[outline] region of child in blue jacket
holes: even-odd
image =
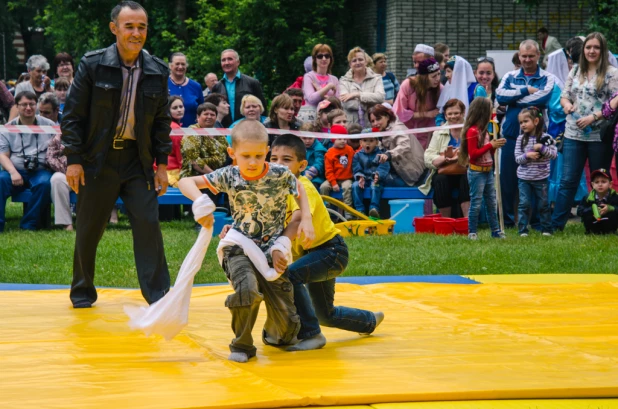
[[[380,201],[384,187],[383,184],[390,172],[390,161],[379,163],[377,156],[386,152],[378,146],[378,139],[374,137],[361,138],[361,149],[354,155],[352,168],[355,180],[352,186],[353,199],[355,209],[361,213],[365,213],[364,198],[364,190],[367,186],[371,188],[371,197],[368,216],[380,218],[379,209]]]
[[[301,138],[305,145],[306,149],[306,159],[308,163],[306,169],[302,174],[314,184],[318,190],[321,185],[325,180],[325,169],[324,158],[327,150],[317,138],[305,137]],[[321,128],[316,127],[314,123],[304,123],[299,130],[313,132],[322,132]]]

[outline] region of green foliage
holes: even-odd
[[[216,1],[198,0],[198,12],[196,18],[187,20],[187,26],[192,38],[192,44],[179,43],[173,48],[186,51],[192,66],[189,71],[194,75],[203,75],[209,71],[220,72],[219,57],[222,49],[233,48],[239,52],[241,59],[241,71],[258,78],[262,83],[266,97],[271,98],[274,94],[282,92],[298,76],[304,73],[303,62],[315,44],[325,42],[332,44],[335,30],[345,23],[344,0],[323,0],[318,3],[287,0],[222,0]]]
[[[594,1],[590,0],[590,5],[595,7],[595,12],[591,17],[589,23],[590,32],[598,31],[604,34],[608,42],[609,49],[615,53],[618,53],[618,2],[615,0],[604,0]]]
[[[268,99],[281,92],[298,76],[304,74],[303,63],[315,44],[324,42],[334,45],[334,34],[347,20],[344,8],[345,0],[323,0],[319,2],[287,0],[141,0],[149,15],[149,32],[146,47],[150,52],[165,59],[173,52],[181,51],[187,54],[189,61],[189,76],[199,81],[210,71],[220,73],[220,52],[227,48],[235,48],[241,56],[241,71],[257,77],[261,81]],[[0,24],[6,18],[10,24],[20,21],[23,33],[24,27],[36,25],[44,28],[46,37],[53,42],[53,49],[47,53],[48,58],[53,57],[53,52],[66,51],[78,59],[87,51],[104,47],[115,41],[108,28],[110,11],[118,0],[15,0],[8,3],[11,12],[0,17]]]

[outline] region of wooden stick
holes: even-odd
[[[503,233],[505,229],[504,224],[504,217],[502,205],[501,189],[500,178],[500,149],[496,149],[494,155],[495,177],[495,187],[497,199],[497,207],[499,219],[500,228]],[[496,139],[498,134],[498,125],[497,121],[491,120],[492,128],[492,139]]]

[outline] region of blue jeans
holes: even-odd
[[[371,196],[369,209],[375,209],[379,210],[380,205],[380,201],[384,187],[381,183],[377,185],[372,181],[365,179],[365,186],[371,184],[370,188],[371,190]],[[354,207],[356,210],[362,213],[365,213],[364,198],[364,192],[365,188],[360,188],[359,181],[355,181],[352,185],[352,192]]]
[[[52,172],[45,169],[39,169],[31,172],[18,170],[23,179],[23,185],[19,186],[13,186],[10,174],[6,171],[0,171],[0,232],[4,231],[6,202],[8,198],[22,192],[27,189],[30,189],[32,194],[20,223],[20,228],[26,230],[35,230],[42,225],[43,212],[49,210],[48,206],[51,202],[51,181]]]
[[[477,233],[478,222],[483,199],[485,200],[487,220],[489,222],[492,233],[500,231],[497,213],[496,193],[494,185],[494,175],[493,170],[489,172],[481,172],[468,169],[467,173],[470,191],[469,227],[469,233]]]
[[[587,159],[591,171],[601,168],[610,169],[613,154],[613,150],[610,145],[600,142],[584,142],[565,138],[563,144],[563,152],[564,160],[560,185],[552,217],[552,226],[554,230],[563,230],[571,210],[585,164]]]
[[[534,202],[536,200],[537,212],[540,218],[542,233],[551,233],[551,214],[548,197],[548,193],[549,183],[547,179],[532,181],[524,180],[520,179],[518,183],[519,189],[519,200],[518,213],[519,217],[518,224],[518,230],[519,234],[528,233],[528,226]]]
[[[374,331],[376,326],[375,315],[369,311],[340,306],[334,307],[334,301],[336,277],[343,273],[348,263],[348,249],[342,237],[338,235],[327,242],[315,248],[308,250],[306,254],[288,266],[287,275],[294,288],[294,300],[301,323],[301,328],[297,336],[299,340],[309,338],[320,333],[320,325],[361,333],[370,333]]]

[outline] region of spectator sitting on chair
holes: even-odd
[[[268,118],[260,114],[265,110],[262,103],[258,98],[252,95],[248,94],[242,98],[241,105],[241,112],[243,117],[239,119],[230,125],[229,128],[230,129],[234,128],[237,124],[245,119],[251,119],[259,121],[263,124]],[[230,147],[232,144],[231,135],[227,135],[226,139]]]
[[[61,134],[57,134],[49,143],[46,157],[49,168],[54,172],[50,180],[51,186],[51,198],[54,205],[54,219],[55,225],[64,226],[64,230],[73,231],[72,215],[70,203],[70,194],[71,190],[66,178],[67,159],[63,152],[64,148],[61,142]]]
[[[304,95],[301,89],[295,88],[290,88],[285,91],[285,94],[289,95],[293,99],[294,114],[293,119],[298,122],[302,124],[302,121],[298,117],[300,110],[304,103]]]
[[[317,138],[311,137],[301,137],[306,149],[306,155],[307,165],[305,169],[302,173],[307,179],[311,181],[318,190],[325,179],[325,165],[324,161],[327,150]],[[314,132],[321,132],[321,126],[315,122],[309,122],[302,125],[300,129],[301,131]]]
[[[39,98],[38,105],[39,115],[50,120],[56,125],[59,125],[60,120],[59,113],[59,102],[57,98],[53,92],[49,92],[44,94]]]
[[[225,96],[221,94],[212,92],[204,101],[213,105],[217,108],[217,115],[215,123],[209,127],[220,128],[224,128],[223,122],[224,118],[229,115],[230,111],[230,105],[227,100]],[[198,127],[204,127],[203,125]]]
[[[427,195],[433,187],[434,192],[433,200],[441,215],[445,217],[451,217],[451,210],[454,202],[458,202],[461,207],[463,217],[467,217],[470,206],[469,186],[464,167],[462,173],[440,174],[437,169],[457,162],[459,149],[461,142],[461,128],[439,130],[434,132],[429,145],[424,154],[425,164],[431,172],[425,182],[419,189],[423,194]],[[465,106],[463,102],[457,99],[449,99],[443,107],[446,120],[445,125],[451,125],[464,124]],[[454,190],[458,190],[459,195],[458,199],[453,199]]]
[[[227,142],[224,136],[194,135],[186,135],[182,140],[181,146],[182,158],[182,167],[180,173],[181,178],[201,175],[210,173],[215,170],[224,166],[228,159],[227,152]],[[215,124],[217,112],[217,106],[207,102],[200,105],[197,110],[198,120],[197,125],[192,125],[191,128],[212,128]]]
[[[54,94],[55,94],[58,100],[59,104],[59,117],[61,121],[67,94],[70,87],[70,82],[65,77],[60,77],[55,80]]]
[[[53,138],[54,134],[26,134],[6,132],[0,132],[0,165],[4,170],[0,171],[0,232],[4,231],[5,221],[5,208],[8,197],[22,192],[26,189],[30,189],[32,193],[19,227],[26,230],[35,230],[41,227],[44,216],[44,212],[49,211],[48,206],[50,202],[50,181],[52,174],[47,168],[46,154],[50,140]],[[15,99],[18,110],[18,117],[8,123],[8,125],[31,125],[54,126],[53,122],[36,114],[37,99],[36,94],[28,91],[17,93]]]
[[[399,135],[382,136],[381,146],[387,153],[378,155],[380,162],[391,161],[391,173],[394,171],[393,177],[388,180],[389,186],[398,187],[413,186],[422,180],[422,177],[425,171],[424,158],[424,150],[420,143],[414,134],[406,135]],[[382,105],[377,105],[369,111],[372,127],[380,132],[389,131],[407,130],[406,126],[398,121],[394,112],[390,109]]]

